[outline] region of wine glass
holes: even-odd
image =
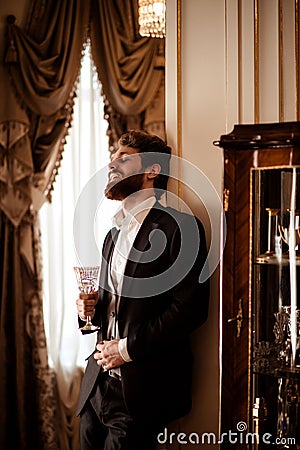
[[[98,288],[98,279],[100,266],[92,266],[82,267],[76,266],[74,269],[77,281],[78,287],[81,293],[88,294],[95,292]],[[86,324],[80,328],[81,331],[88,332],[93,332],[101,328],[100,327],[92,324],[91,316],[87,316],[86,320]]]
[[[276,240],[278,232],[277,233],[278,225],[278,215],[279,209],[270,208],[266,208],[266,210],[268,214],[268,248],[265,254],[268,255],[274,255],[276,252],[277,244],[277,240]]]
[[[294,249],[297,250],[300,243],[300,218],[299,211],[286,210],[281,213],[281,219],[278,227],[281,239],[289,246],[292,242],[294,245]]]

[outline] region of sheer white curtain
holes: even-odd
[[[82,336],[78,326],[75,300],[78,296],[77,286],[73,266],[78,265],[73,240],[73,220],[75,205],[81,191],[92,176],[109,162],[108,139],[106,135],[107,123],[103,116],[103,102],[96,73],[92,64],[89,46],[87,46],[83,57],[80,80],[74,110],[72,128],[68,137],[59,174],[54,189],[52,203],[43,205],[40,215],[42,237],[44,306],[45,326],[50,364],[56,370],[61,401],[61,413],[63,421],[62,442],[62,449],[76,449],[78,444],[78,427],[74,415],[85,359],[91,352],[95,344],[95,334]],[[97,231],[99,235],[97,239],[98,247],[101,247],[101,241],[110,225],[110,219],[116,208],[116,203],[105,200],[101,208],[102,220],[96,220]]]

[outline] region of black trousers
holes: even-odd
[[[98,382],[89,400],[83,409],[80,420],[80,438],[81,450],[154,450],[158,444],[157,437],[164,427],[164,424],[158,424],[142,418],[134,419],[130,416],[125,404],[122,389],[121,381],[114,378],[103,372],[99,377]]]

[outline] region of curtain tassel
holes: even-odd
[[[16,20],[15,16],[11,15],[9,15],[6,20],[9,28],[9,36],[10,44],[7,51],[5,59],[6,64],[7,63],[12,63],[17,62],[18,58],[17,57],[17,51],[14,42],[11,29],[14,24]]]

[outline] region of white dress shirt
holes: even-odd
[[[124,273],[129,254],[135,239],[140,228],[147,215],[156,202],[155,196],[150,196],[139,204],[130,210],[127,210],[122,206],[115,215],[113,219],[113,223],[119,231],[119,234],[115,246],[111,260],[109,278],[108,282],[110,289],[114,294],[108,308],[108,338],[119,338],[119,333],[117,319],[119,297],[121,295]],[[127,362],[132,361],[127,350],[127,337],[119,340],[118,348],[121,356]]]

